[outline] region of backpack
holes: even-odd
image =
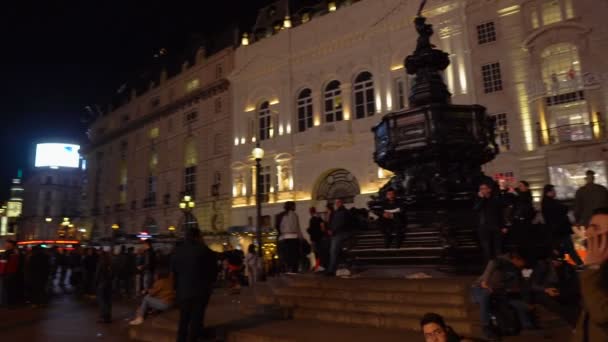
[[[506,298],[498,296],[493,296],[490,306],[491,325],[494,331],[501,336],[514,336],[519,335],[521,328],[520,321],[516,310],[511,306]]]

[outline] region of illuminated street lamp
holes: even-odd
[[[255,148],[252,151],[252,155],[256,162],[256,211],[257,215],[256,224],[256,237],[258,248],[258,255],[262,261],[263,260],[262,241],[262,231],[261,222],[262,218],[261,207],[262,198],[261,169],[261,161],[264,156],[264,150],[260,146],[258,141]],[[265,269],[266,268],[262,267],[261,274],[261,280],[265,280]]]
[[[48,223],[52,222],[52,218],[51,217],[47,217],[46,216],[45,221]]]
[[[116,223],[114,223],[111,227],[115,232],[117,230],[121,227]]]
[[[195,202],[192,197],[192,196],[188,195],[184,195],[182,199],[179,204],[179,208],[181,209],[184,214],[184,229],[189,220],[189,215],[191,215],[191,211],[195,208]]]

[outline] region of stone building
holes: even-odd
[[[235,51],[235,70],[230,76],[233,104],[232,225],[251,225],[255,224],[255,169],[251,151],[258,142],[266,153],[261,167],[264,225],[269,227],[285,201],[296,200],[302,225],[306,223],[308,206],[322,208],[327,201],[340,197],[361,208],[391,176],[373,162],[374,141],[371,129],[384,114],[406,108],[410,81],[403,68],[403,59],[414,50],[417,36],[412,22],[419,5],[418,1],[389,0],[357,1],[319,1],[313,5],[289,8],[287,1],[280,1],[259,11],[256,25]],[[591,0],[483,1],[447,0],[429,2],[424,14],[435,27],[434,44],[450,54],[451,64],[443,75],[456,104],[481,103],[496,119],[501,156],[486,166],[486,173],[499,179],[528,179],[536,196],[543,184],[550,181],[559,185],[561,196],[568,197],[585,168],[595,168],[600,182],[606,183],[605,90],[602,82],[608,67],[600,52],[608,49],[608,26],[602,23],[608,4]]]
[[[97,237],[112,236],[112,226],[121,234],[134,234],[144,231],[155,236],[181,232],[184,227],[196,225],[211,236],[225,231],[230,219],[230,167],[232,114],[229,84],[226,77],[233,69],[233,52],[230,47],[207,57],[203,48],[197,51],[193,63],[184,62],[180,72],[169,78],[166,70],[161,71],[158,79],[151,81],[147,90],[141,93],[132,92],[130,101],[97,118],[90,128],[90,145],[86,147],[86,157],[88,162],[89,198],[93,228]],[[196,205],[190,214],[183,214],[178,205],[184,195],[192,196]]]

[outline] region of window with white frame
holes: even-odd
[[[353,89],[354,91],[355,117],[359,119],[374,115],[376,109],[375,106],[375,100],[373,78],[372,74],[368,72],[362,72],[356,77]]]
[[[563,20],[562,11],[559,0],[547,0],[542,3],[542,19],[543,25],[549,25]]]
[[[482,75],[485,93],[491,93],[503,90],[502,78],[501,74],[500,63],[496,62],[497,63],[493,63],[487,64],[482,66]]]
[[[547,86],[547,91],[553,94],[557,94],[575,91],[582,88],[582,82],[579,82],[581,71],[581,64],[578,49],[574,44],[568,43],[559,43],[550,46],[544,49],[541,54],[541,60],[543,81]]]
[[[269,101],[265,101],[258,107],[258,134],[261,141],[269,139],[273,137],[272,117],[270,109]]]
[[[510,140],[508,128],[507,114],[505,113],[494,114],[495,122],[496,142],[501,152],[505,152],[510,150]]]
[[[299,93],[296,106],[297,106],[298,132],[302,132],[308,129],[313,127],[313,103],[312,94],[311,90],[307,88],[303,90]]]
[[[260,182],[261,188],[260,188],[263,198],[264,202],[268,202],[268,196],[271,192],[272,183],[271,170],[270,166],[262,166],[260,172]]]
[[[394,80],[394,94],[396,108],[397,110],[401,110],[406,108],[406,87],[405,80],[403,77],[399,77]]]
[[[324,107],[325,121],[329,123],[343,120],[343,110],[342,95],[340,87],[340,82],[336,80],[329,83],[326,87],[324,93]]]
[[[493,21],[491,21],[479,25],[477,26],[477,30],[478,44],[482,45],[487,43],[496,41],[496,30],[495,25]]]

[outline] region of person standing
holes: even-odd
[[[586,231],[588,251],[586,262],[587,270],[580,273],[581,287],[581,291],[583,299],[583,312],[577,325],[573,342],[585,342],[608,341],[608,243],[608,208],[598,208],[591,215],[588,229]]]
[[[31,299],[34,306],[42,305],[46,303],[46,287],[50,271],[50,261],[48,256],[40,246],[34,246],[32,249],[32,255],[29,260],[26,270],[26,281],[31,292]]]
[[[512,242],[521,250],[527,252],[538,250],[540,241],[536,240],[531,232],[532,222],[536,213],[533,204],[533,198],[530,189],[529,183],[526,181],[520,181],[516,190],[516,195],[514,198],[514,203],[512,215],[512,229],[509,231],[512,238]],[[504,201],[502,204],[504,209]]]
[[[2,279],[3,289],[3,293],[0,294],[0,303],[6,303],[7,306],[12,307],[16,305],[20,297],[19,294],[19,271],[21,259],[17,247],[16,241],[12,240],[6,240],[4,247],[5,251],[0,256],[0,276]]]
[[[295,211],[296,207],[295,202],[289,201],[284,204],[284,212],[279,217],[279,223],[278,225],[280,230],[279,241],[283,246],[286,267],[288,273],[298,273],[300,257],[300,242],[302,238],[302,234],[299,223],[299,219]]]
[[[591,170],[587,170],[585,179],[587,183],[576,191],[575,200],[575,207],[574,212],[577,225],[587,226],[595,209],[599,208],[608,207],[608,189],[601,185],[595,183],[595,172]]]
[[[402,243],[404,234],[407,224],[407,218],[404,206],[397,202],[396,194],[395,190],[391,188],[386,191],[385,199],[381,204],[382,212],[378,213],[380,226],[385,238],[385,248],[390,248],[390,247],[394,237],[396,241],[396,248],[399,249]]]
[[[260,267],[260,263],[256,248],[254,244],[250,244],[248,247],[248,252],[245,258],[245,263],[247,270],[249,286],[253,286],[257,281]]]
[[[340,255],[344,244],[350,237],[349,217],[350,213],[346,210],[342,199],[335,199],[335,211],[332,213],[329,225],[331,233],[330,258],[329,268],[328,269],[327,274],[331,276],[335,275],[336,273]]]
[[[556,199],[556,194],[555,187],[550,184],[544,185],[543,196],[541,205],[543,218],[550,231],[553,246],[559,246],[559,250],[562,255],[567,253],[577,266],[582,266],[583,262],[574,247],[571,235],[573,234],[572,225],[568,216],[568,208],[557,200]]]
[[[143,291],[148,290],[152,285],[154,278],[153,279],[156,263],[156,254],[152,246],[152,242],[149,239],[144,241],[143,264],[138,268],[142,271],[143,281]]]
[[[202,326],[207,305],[212,292],[212,288],[218,274],[217,257],[201,240],[201,234],[198,228],[191,227],[186,231],[184,243],[177,247],[172,262],[172,269],[176,286],[176,297],[180,312],[180,317],[177,338],[177,342],[196,341],[202,333]]]
[[[125,281],[125,292],[128,297],[132,297],[135,290],[135,277],[137,269],[136,262],[136,257],[134,253],[134,247],[129,247],[125,256],[126,260]]]
[[[104,250],[100,256],[98,261],[95,278],[96,290],[96,297],[100,311],[100,317],[97,323],[111,323],[112,299],[112,284],[114,276],[112,266],[112,256],[110,251],[106,251]]]
[[[315,270],[319,270],[321,268],[321,264],[322,242],[324,237],[323,226],[323,221],[318,215],[315,207],[311,207],[309,210],[310,216],[309,223],[307,231],[309,235],[311,240],[316,262],[314,268]]]
[[[493,193],[492,186],[483,182],[479,187],[478,197],[475,203],[474,209],[478,214],[479,220],[478,233],[481,246],[486,262],[492,260],[498,255],[502,254],[502,244],[503,234],[507,234],[507,230],[503,224],[504,219],[501,202]]]

